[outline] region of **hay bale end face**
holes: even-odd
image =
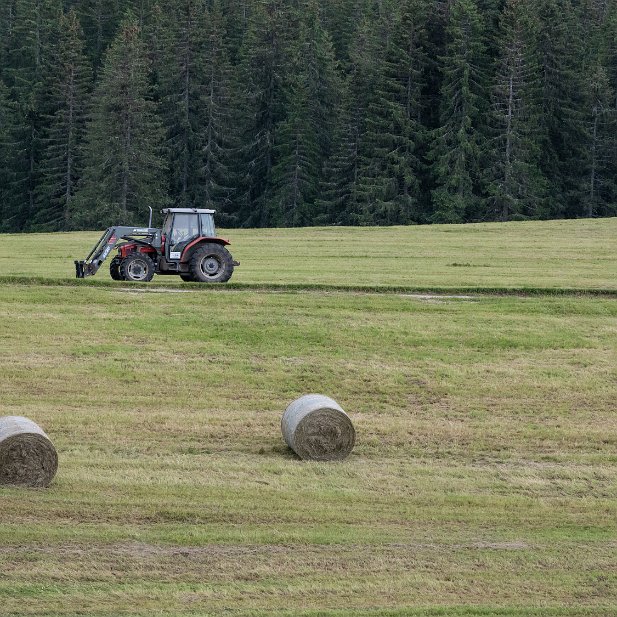
[[[297,399],[288,406],[283,415],[281,425],[283,436],[287,444],[301,459],[320,461],[335,461],[345,459],[351,452],[355,444],[355,429],[349,417],[336,401],[326,396],[318,394],[308,394]]]
[[[47,435],[37,424],[25,417],[13,416],[0,417],[0,485],[10,485],[34,487],[45,487],[49,485],[55,476],[58,465],[58,458],[56,450]]]

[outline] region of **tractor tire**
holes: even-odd
[[[190,272],[196,282],[219,283],[227,282],[231,278],[234,268],[233,258],[227,249],[223,245],[212,243],[207,243],[198,248],[191,257],[189,266]]]
[[[115,257],[111,262],[109,267],[110,275],[113,280],[123,280],[123,279],[120,273],[120,265],[122,261],[120,257]]]
[[[195,282],[195,280],[192,274],[188,273],[181,273],[180,276],[183,281],[188,282]]]
[[[119,271],[123,280],[134,282],[148,282],[152,280],[155,272],[155,267],[154,263],[150,257],[143,253],[136,252],[129,255],[121,261]]]

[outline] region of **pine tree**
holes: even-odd
[[[165,167],[161,154],[163,131],[153,104],[149,98],[148,64],[146,51],[135,19],[129,13],[110,47],[94,97],[93,117],[87,128],[86,163],[80,189],[72,205],[72,222],[75,227],[103,227],[113,223],[133,224],[135,220],[144,220],[148,205],[154,208],[164,205],[166,198],[163,183]]]
[[[583,9],[586,49],[586,74],[585,85],[587,113],[586,117],[587,140],[586,147],[588,164],[586,188],[585,213],[588,217],[614,214],[617,210],[617,165],[614,160],[617,156],[617,110],[614,91],[610,82],[611,52],[611,38],[613,23],[609,3],[598,0],[588,0]]]
[[[368,114],[377,95],[377,88],[383,69],[383,59],[384,41],[379,39],[379,31],[375,24],[378,17],[377,7],[372,4],[358,27],[355,39],[350,52],[350,71],[341,88],[341,98],[339,118],[335,135],[335,147],[328,163],[322,189],[323,199],[318,202],[322,211],[322,221],[339,224],[358,224],[367,222],[365,218],[366,186],[362,186],[360,180],[362,170],[366,171],[371,150],[370,145],[365,143]]]
[[[61,0],[15,0],[15,16],[11,30],[11,37],[8,47],[8,65],[4,73],[11,99],[15,102],[17,110],[11,138],[13,154],[9,162],[11,181],[7,197],[12,216],[11,228],[20,231],[30,229],[34,215],[39,162],[41,154],[41,134],[43,127],[43,103],[44,93],[42,89],[44,70],[55,34],[54,27],[61,12]]]
[[[15,218],[16,218],[15,205],[14,167],[15,153],[15,141],[17,114],[17,105],[11,101],[9,90],[0,79],[0,232],[16,231]]]
[[[578,216],[584,213],[586,170],[588,166],[588,153],[586,149],[586,106],[583,73],[585,56],[580,18],[570,0],[537,0],[534,4],[538,26],[535,45],[540,67],[542,100],[541,122],[538,132],[542,151],[541,170],[550,183],[545,217]]]
[[[350,55],[353,45],[357,26],[362,22],[372,0],[322,0],[323,22],[333,42],[335,55],[346,71],[350,69]]]
[[[462,223],[470,217],[475,218],[480,208],[478,180],[481,163],[484,104],[486,100],[485,50],[482,38],[482,23],[474,0],[454,0],[449,9],[449,21],[446,32],[448,40],[441,68],[443,79],[441,90],[440,119],[442,124],[435,134],[435,141],[431,154],[437,186],[433,193],[433,222],[450,223]]]
[[[8,45],[12,37],[12,31],[15,18],[15,6],[16,0],[6,0],[0,4],[0,77],[8,65],[8,54],[9,50]]]
[[[243,226],[270,226],[274,224],[275,213],[270,212],[273,183],[272,173],[275,163],[275,152],[276,134],[279,123],[284,119],[285,82],[284,77],[287,72],[289,43],[293,36],[289,29],[291,21],[289,11],[282,0],[256,0],[240,54],[241,60],[239,76],[241,87],[239,106],[245,111],[240,121],[244,127],[243,148],[239,172],[245,169],[242,191],[238,197],[239,219]]]
[[[424,87],[424,73],[427,65],[426,50],[426,25],[428,5],[424,0],[405,0],[400,5],[387,40],[384,62],[379,73],[376,94],[369,107],[366,131],[364,136],[365,154],[360,166],[359,187],[362,203],[361,222],[368,224],[401,224],[419,220],[420,187],[419,178],[423,171],[419,152],[426,138],[422,117],[422,94]]]
[[[226,36],[223,13],[220,0],[213,0],[209,13],[205,45],[202,61],[206,65],[206,69],[202,99],[204,124],[201,157],[201,176],[203,184],[203,202],[206,207],[216,209],[219,213],[219,220],[228,224],[236,221],[234,200],[238,179],[233,170],[232,160],[238,151],[238,136],[234,129],[234,113],[232,99],[234,93],[232,68],[227,55]]]
[[[103,59],[104,54],[115,34],[122,14],[123,7],[119,6],[119,0],[83,0],[79,4],[79,11],[88,47],[88,53],[92,63],[97,71]]]
[[[203,127],[205,123],[203,104],[207,66],[206,43],[207,15],[201,3],[196,0],[182,0],[178,2],[173,1],[164,5],[164,12],[173,17],[168,22],[168,30],[163,33],[163,52],[161,56],[162,65],[158,66],[159,92],[164,121],[167,131],[167,153],[171,178],[170,193],[176,204],[194,206],[203,202],[203,185],[200,181],[200,170],[202,163]]]
[[[292,65],[289,72],[286,101],[287,117],[279,127],[276,150],[277,162],[273,169],[273,183],[274,187],[272,209],[275,224],[283,225],[307,225],[314,222],[315,201],[318,196],[324,162],[330,153],[337,95],[340,90],[340,82],[335,61],[332,43],[321,22],[319,6],[315,0],[309,0],[304,8],[304,15]]]
[[[501,22],[498,66],[491,98],[492,105],[490,145],[485,177],[490,198],[487,218],[506,221],[513,217],[538,217],[544,214],[542,207],[545,199],[546,183],[539,170],[540,150],[536,138],[540,120],[540,100],[539,67],[532,51],[533,31],[533,20],[530,12],[531,0],[508,0]]]
[[[45,78],[46,101],[50,108],[42,140],[44,148],[39,173],[37,189],[37,205],[32,224],[35,229],[69,229],[69,213],[81,169],[81,151],[88,105],[91,71],[84,54],[83,34],[76,13],[71,10],[68,15],[60,17],[58,41],[51,52]]]

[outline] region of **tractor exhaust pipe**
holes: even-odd
[[[152,207],[148,206],[150,212],[149,217],[149,222],[148,227],[149,229],[153,227],[152,226],[153,210]]]

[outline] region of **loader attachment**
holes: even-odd
[[[83,278],[94,275],[111,252],[120,240],[130,240],[134,236],[154,236],[157,230],[150,228],[139,228],[122,226],[108,228],[103,234],[84,261],[75,260],[76,278]]]

